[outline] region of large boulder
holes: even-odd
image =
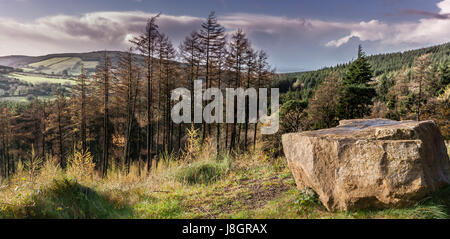
[[[295,179],[299,190],[307,186],[315,190],[324,206],[329,210],[349,210],[361,208],[372,208],[401,207],[413,204],[444,185],[450,183],[450,170],[449,159],[444,141],[438,126],[432,121],[396,121],[384,119],[378,119],[362,120],[341,120],[339,127],[321,130],[286,134],[282,136],[283,149],[290,169]]]

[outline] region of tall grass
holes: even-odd
[[[232,162],[229,156],[225,156],[220,159],[212,158],[205,160],[198,161],[185,165],[181,165],[175,176],[178,181],[183,182],[190,184],[209,184],[214,182],[220,179],[224,175],[231,169]]]
[[[216,154],[214,145],[207,139],[201,147],[197,132],[192,131],[191,136],[187,141],[187,150],[181,155],[162,152],[159,163],[148,171],[144,162],[135,162],[131,164],[129,172],[120,163],[112,164],[106,177],[102,177],[94,170],[95,166],[89,152],[75,148],[72,155],[68,158],[68,167],[63,171],[58,165],[58,160],[51,157],[39,160],[31,153],[30,157],[35,159],[33,163],[27,161],[18,163],[16,174],[0,183],[0,218],[217,218],[396,218],[450,218],[450,187],[445,187],[413,207],[399,209],[365,210],[332,213],[327,211],[320,205],[315,194],[309,190],[298,191],[284,158],[273,159],[264,153],[262,144],[257,144],[254,150],[232,156],[225,154]]]

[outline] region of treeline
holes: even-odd
[[[445,61],[446,53],[442,56],[442,51],[420,55],[414,58],[411,65],[406,64],[398,70],[385,73],[379,76],[375,76],[373,65],[369,61],[370,57],[366,57],[360,46],[357,59],[344,68],[329,68],[319,71],[308,73],[312,76],[325,77],[318,85],[308,88],[309,93],[304,96],[305,91],[288,88],[286,92],[281,95],[282,106],[280,110],[280,129],[276,135],[270,136],[270,146],[274,147],[274,154],[282,154],[280,138],[285,133],[334,127],[343,119],[368,118],[387,118],[395,120],[435,120],[438,124],[444,137],[450,139],[450,61]],[[299,85],[298,88],[306,87],[309,85]]]
[[[34,84],[26,82],[0,74],[0,97],[27,97],[31,99],[34,96],[46,96],[57,95],[58,91],[62,91],[65,93],[69,92],[68,86],[64,86],[58,83],[46,83]]]
[[[381,54],[367,56],[367,60],[371,67],[374,77],[382,77],[392,72],[400,70],[405,67],[409,68],[413,67],[415,59],[425,54],[431,54],[431,60],[436,68],[442,65],[448,64],[450,60],[450,43],[446,43],[440,45],[402,52]],[[340,76],[342,77],[351,62],[343,64],[339,64],[333,67],[327,67],[314,71],[281,74],[276,85],[280,88],[280,92],[301,91],[296,94],[300,95],[304,99],[311,97],[314,91],[321,82],[329,75],[334,72],[339,72]]]
[[[0,74],[5,74],[13,72],[15,69],[12,67],[11,67],[0,65]]]
[[[70,94],[59,93],[54,100],[44,100],[34,99],[27,107],[16,107],[14,111],[6,107],[1,108],[0,121],[0,149],[1,175],[6,178],[14,172],[18,161],[34,162],[36,158],[54,160],[64,169],[67,165],[67,160],[76,151],[89,151],[92,155],[97,168],[104,177],[113,165],[128,171],[132,162],[142,162],[149,169],[159,161],[162,155],[173,154],[182,155],[187,133],[191,130],[201,132],[201,143],[215,146],[218,153],[232,153],[249,149],[256,140],[257,124],[249,125],[247,116],[246,123],[184,124],[175,124],[171,119],[171,108],[175,102],[171,101],[171,91],[176,88],[184,87],[194,92],[194,80],[203,79],[203,88],[216,87],[223,90],[227,88],[258,88],[267,87],[274,75],[264,51],[255,51],[245,34],[240,28],[228,37],[213,11],[201,26],[199,31],[194,31],[176,48],[165,34],[159,30],[157,22],[159,15],[150,18],[144,31],[131,41],[133,47],[125,54],[121,54],[118,64],[112,64],[107,52],[95,72],[91,77],[84,68]],[[209,101],[203,101],[204,107]]]

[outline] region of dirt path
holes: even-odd
[[[252,210],[261,208],[269,202],[281,196],[285,192],[293,188],[293,186],[286,183],[287,179],[281,179],[275,175],[274,177],[270,177],[258,179],[249,179],[241,180],[238,186],[229,186],[225,188],[222,194],[216,196],[223,196],[232,195],[230,202],[232,203],[223,205],[213,213],[209,213],[208,218],[216,218],[221,216],[219,215],[236,214],[244,210]],[[237,207],[236,205],[241,205]]]

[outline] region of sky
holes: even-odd
[[[269,55],[269,60],[278,72],[287,72],[312,70],[347,62],[355,58],[357,54],[357,47],[360,43],[367,54],[374,54],[401,51],[450,42],[450,0],[213,0],[204,1],[196,0],[55,0],[0,0],[0,56],[9,55],[42,55],[54,53],[77,52],[85,52],[101,50],[124,50],[130,47],[128,40],[142,31],[148,18],[158,13],[163,13],[158,20],[161,31],[167,34],[176,47],[191,31],[199,29],[201,24],[211,11],[215,11],[219,21],[230,34],[238,28],[243,28],[255,49],[264,49]]]

